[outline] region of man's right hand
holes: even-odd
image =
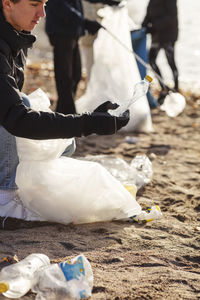
[[[107,101],[101,105],[91,113],[86,113],[81,116],[84,118],[83,127],[83,135],[87,136],[93,133],[95,133],[99,135],[110,135],[115,133],[123,127],[126,126],[130,119],[129,110],[125,111],[123,114],[118,117],[110,115],[107,111],[109,109],[115,109],[118,105],[109,101]]]

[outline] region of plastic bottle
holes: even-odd
[[[50,261],[47,255],[42,254],[34,253],[36,254],[31,254],[21,261],[3,268],[0,273],[0,291],[5,297],[12,298],[19,298],[27,293],[35,283],[36,277],[36,272],[41,268],[45,266],[50,265]]]
[[[138,190],[145,185],[149,183],[150,183],[151,180],[153,175],[152,163],[149,158],[145,155],[136,155],[134,159],[131,161],[130,166],[135,175],[135,183],[137,187]]]
[[[64,262],[57,264],[53,264],[43,269],[37,273],[38,278],[36,283],[31,290],[35,293],[37,293],[36,300],[46,300],[77,299],[75,300],[84,299],[90,297],[93,285],[93,274],[91,266],[89,262],[83,254],[76,257],[69,262]]]
[[[145,95],[148,91],[149,86],[152,81],[152,78],[148,75],[146,75],[144,79],[141,81],[135,84],[134,89],[133,96],[128,100],[123,102],[118,108],[114,110],[110,110],[108,111],[111,115],[115,116],[119,116],[125,111],[137,100],[141,97]]]

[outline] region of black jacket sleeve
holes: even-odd
[[[23,103],[19,92],[14,85],[14,81],[12,77],[0,75],[0,103],[1,107],[0,114],[0,124],[9,132],[13,135],[26,138],[39,139],[65,138],[78,137],[82,135],[84,131],[84,118],[80,115],[65,115],[57,113],[42,112],[38,112],[26,107]]]
[[[3,55],[0,54],[0,124],[9,132],[13,135],[20,137],[34,139],[43,139],[66,138],[85,136],[95,133],[102,135],[108,135],[113,134],[128,123],[129,119],[129,115],[123,115],[119,117],[113,116],[106,112],[100,112],[96,111],[92,113],[84,113],[80,115],[64,115],[59,113],[36,111],[24,105],[21,96],[19,89],[17,87],[15,80],[10,73],[10,69],[6,59]]]
[[[0,123],[7,131],[16,136],[35,139],[67,138],[83,136],[86,125],[88,116],[78,115],[65,115],[57,113],[39,112],[33,110],[25,106],[23,103],[20,92],[17,86],[14,78],[11,74],[11,69],[9,65],[5,56],[0,53]]]

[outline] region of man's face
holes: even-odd
[[[45,12],[44,8],[47,1],[48,0],[20,0],[19,2],[15,3],[14,3],[10,0],[3,0],[3,7],[6,19],[13,27],[19,31],[26,30],[24,31],[29,31],[33,30],[35,26],[39,23],[40,18],[44,17],[45,16]]]

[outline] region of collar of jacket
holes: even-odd
[[[18,55],[19,51],[24,48],[31,48],[36,39],[36,37],[29,32],[25,32],[25,31],[20,32],[13,28],[6,20],[3,14],[3,12],[0,8],[0,38],[1,38],[8,44],[12,51],[13,55]]]

